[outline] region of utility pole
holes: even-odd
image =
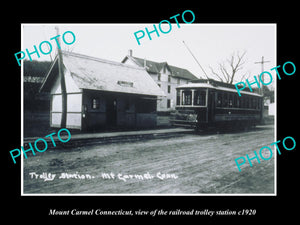
[[[62,104],[62,109],[61,122],[61,126],[62,128],[66,128],[67,107],[67,98],[65,80],[63,68],[63,60],[62,53],[60,47],[57,48],[58,54],[58,66],[60,81],[61,86]],[[57,32],[57,35],[59,35],[59,28],[56,26],[55,28]],[[60,40],[58,39],[59,46],[61,46],[60,44]]]
[[[264,61],[264,56],[262,56],[262,61],[258,62],[255,62],[255,64],[261,64],[262,72],[264,72],[264,64],[269,62],[271,61]],[[264,96],[263,85],[261,85],[261,95]],[[264,78],[262,75],[262,82],[264,82]],[[260,83],[260,80],[259,81]]]
[[[185,46],[193,57],[197,63],[198,64],[205,75],[208,80],[209,78],[204,70],[196,58],[188,47],[184,41],[182,41]]]
[[[261,85],[260,92],[262,93],[260,93],[262,96],[262,112],[261,119],[263,124],[264,122],[264,96],[263,85]],[[262,72],[264,72],[264,63],[267,63],[271,61],[264,61],[264,56],[262,56],[262,60],[259,62],[255,62],[255,64],[261,64]],[[262,82],[264,82],[264,79],[262,75]],[[259,81],[260,83],[260,78]]]

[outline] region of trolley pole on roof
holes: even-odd
[[[182,41],[185,46],[193,57],[197,63],[198,64],[205,75],[208,80],[209,78],[206,73],[205,71],[200,64],[196,58],[188,47],[184,41]]]

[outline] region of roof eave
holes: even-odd
[[[43,82],[40,88],[39,89],[39,93],[43,92],[43,90],[48,82],[51,72],[53,69],[53,68],[55,65],[58,59],[58,57],[56,56],[49,69],[46,74],[47,74],[46,77],[45,77]]]

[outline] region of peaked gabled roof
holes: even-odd
[[[161,89],[157,85],[146,71],[145,69],[127,65],[120,63],[79,54],[62,51],[63,59],[63,64],[70,73],[78,88],[85,89],[107,91],[136,94],[158,96],[163,96],[165,95]],[[54,79],[50,77],[58,74],[50,72],[54,66],[52,66],[42,86],[41,90],[50,90],[52,84]],[[57,63],[57,56],[54,62],[54,64]]]
[[[187,69],[181,68],[174,66],[170,65],[166,62],[157,62],[146,59],[146,68],[147,72],[152,73],[159,73],[164,66],[168,67],[170,69],[172,77],[176,77],[189,80],[192,80],[199,79],[189,71]],[[125,62],[126,58],[130,58],[139,65],[139,66],[144,67],[144,63],[145,59],[140,58],[131,56],[126,56],[124,60],[121,62]]]

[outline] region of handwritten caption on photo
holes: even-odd
[[[121,180],[125,182],[129,180],[151,180],[155,178],[162,180],[169,179],[178,179],[178,176],[175,174],[173,174],[158,172],[155,174],[150,174],[149,172],[142,174],[133,174],[113,173],[114,172],[106,173],[101,173],[101,175],[95,176],[89,174],[85,174],[77,172],[73,173],[61,173],[57,177],[57,174],[45,172],[42,173],[30,172],[29,175],[31,179],[39,179],[45,181],[52,181],[56,178],[61,179],[74,179],[83,180],[87,179],[88,180],[98,178],[108,180]]]

